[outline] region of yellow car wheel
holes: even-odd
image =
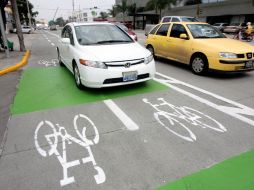
[[[193,57],[191,60],[191,69],[193,73],[198,75],[202,75],[206,73],[208,69],[208,63],[207,59],[204,55],[200,54],[198,54],[194,56]]]

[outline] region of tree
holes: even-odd
[[[26,50],[24,42],[24,39],[21,27],[21,24],[19,16],[19,12],[16,0],[11,0],[12,9],[15,22],[16,26],[17,32],[18,37],[20,46],[20,51],[24,51]]]
[[[8,0],[2,0],[0,4],[1,11],[4,25],[5,28],[6,26],[6,17],[4,9],[8,3]]]
[[[149,0],[146,5],[146,9],[149,10],[155,10],[156,15],[157,14],[159,10],[160,19],[161,18],[161,14],[162,10],[166,8],[168,5],[169,7],[172,2],[173,4],[176,3],[176,0]]]
[[[97,16],[97,12],[93,10],[94,11],[91,11],[92,16],[95,17]]]
[[[112,9],[108,9],[109,13],[109,15],[112,15],[110,16],[115,17],[117,13],[117,9],[115,5],[114,6],[113,4]]]
[[[135,30],[136,17],[137,9],[136,3],[134,3],[129,6],[128,7],[128,12],[130,16],[133,16],[133,29]]]
[[[64,26],[65,24],[65,19],[64,21],[63,17],[60,17],[56,19],[55,24],[59,25],[60,26]]]
[[[108,13],[104,12],[100,12],[100,18],[104,19],[108,18]]]
[[[55,22],[52,20],[51,19],[48,23],[49,26],[55,25]]]
[[[117,11],[118,11],[122,13],[123,23],[125,23],[125,15],[128,9],[127,2],[127,0],[122,0],[121,3],[121,4],[116,5],[116,7]]]
[[[185,5],[190,5],[201,4],[202,2],[202,0],[187,0],[185,3]]]
[[[29,25],[28,11],[27,9],[26,0],[15,0],[17,1],[17,5],[18,7],[20,20],[22,24],[25,23],[27,24],[25,25]],[[33,8],[34,8],[33,4],[32,4],[29,2],[28,1],[29,8],[31,15],[32,24],[33,22],[35,25],[35,21],[34,16],[35,18],[38,14],[38,12],[37,11],[33,12]]]

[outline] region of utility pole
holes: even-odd
[[[53,21],[54,21],[56,15],[59,8],[58,6],[54,14]]]
[[[32,26],[31,19],[31,15],[29,7],[29,3],[28,0],[26,0],[27,8],[28,14],[27,12],[29,21],[29,25],[31,29],[32,32]]]
[[[0,25],[2,37],[4,45],[4,47],[7,59],[9,56],[9,51],[7,39],[6,37],[4,25],[2,15],[1,8],[0,11]]]
[[[74,22],[74,16],[75,18],[74,13],[74,9],[75,3],[74,5],[74,0],[72,0],[72,5],[73,9],[72,14],[73,20]],[[76,19],[75,20],[76,22]]]

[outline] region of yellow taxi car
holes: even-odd
[[[196,74],[203,74],[209,70],[230,71],[237,71],[237,72],[254,70],[254,46],[250,45],[246,43],[228,38],[214,27],[206,23],[194,22],[176,22],[172,23],[162,23],[155,26],[148,35],[146,42],[146,47],[155,56],[161,57],[190,65],[192,71]]]

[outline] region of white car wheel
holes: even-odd
[[[75,81],[76,85],[80,90],[83,86],[81,82],[79,70],[77,65],[75,63],[74,65],[74,69],[73,67]]]

